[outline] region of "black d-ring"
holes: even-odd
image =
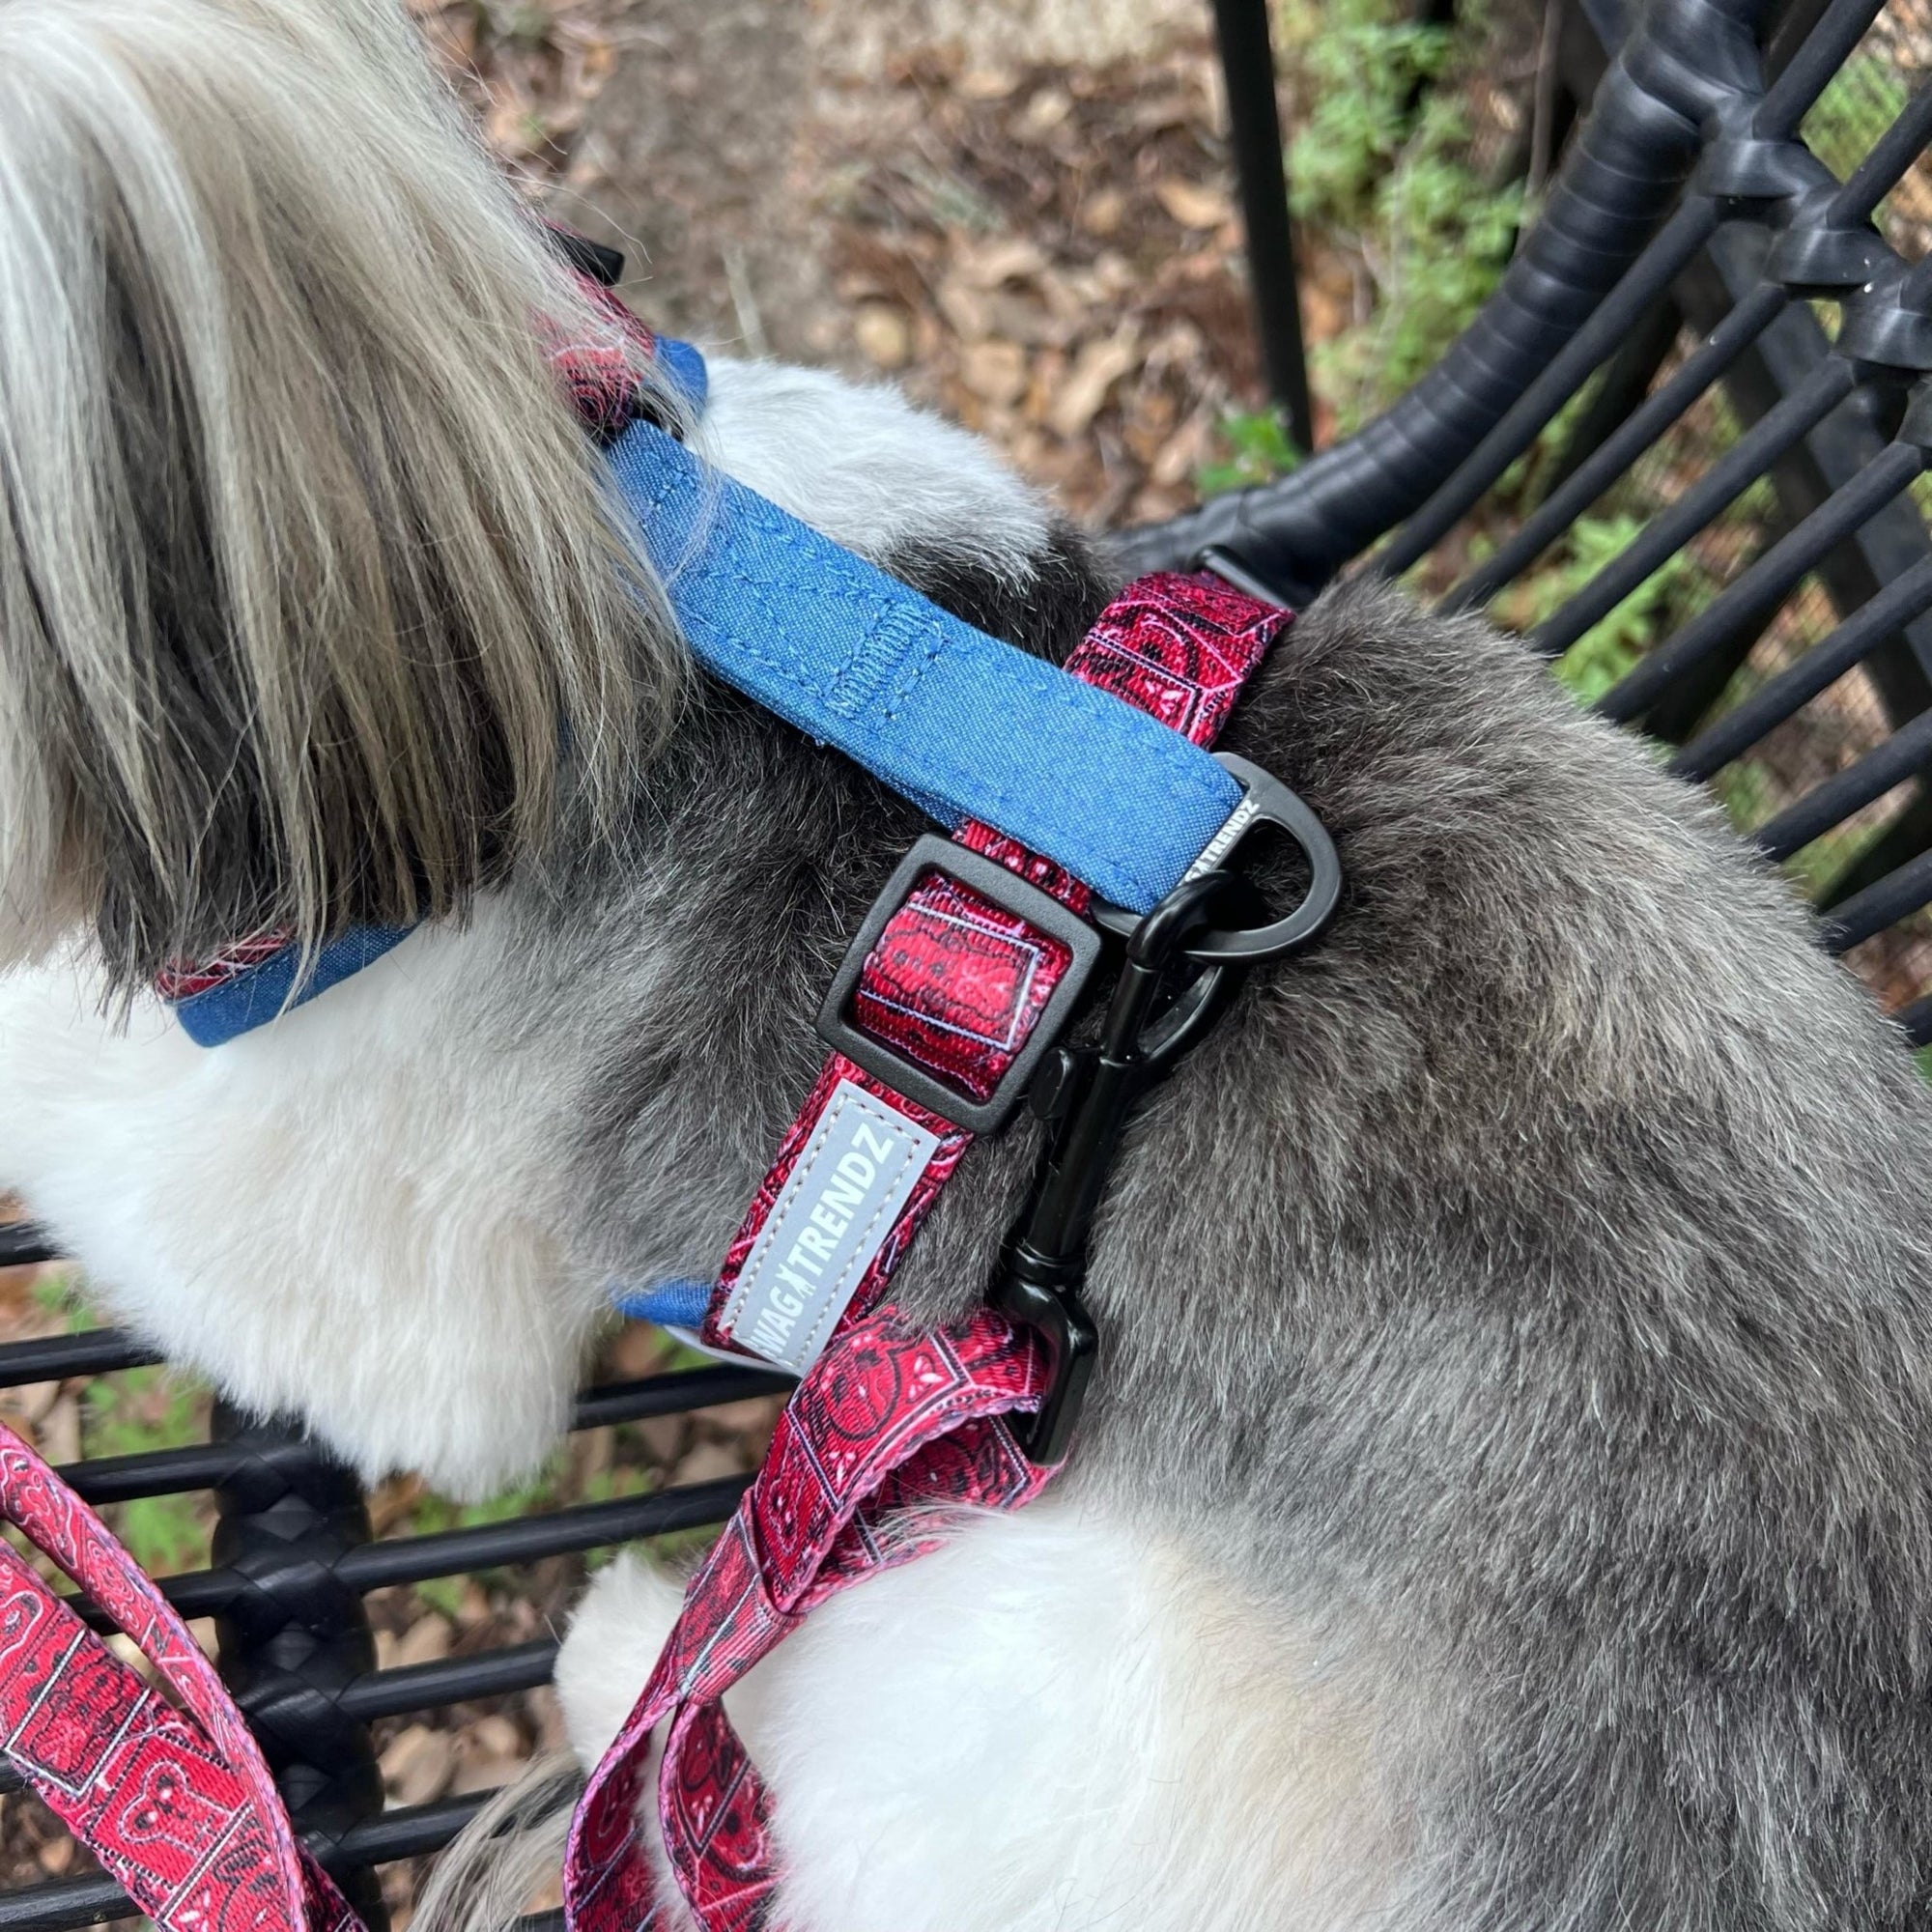
[[[1243,786],[1243,799],[1184,876],[1189,880],[1224,865],[1253,828],[1271,824],[1294,841],[1308,861],[1311,878],[1301,900],[1290,913],[1268,923],[1249,928],[1213,928],[1189,941],[1185,955],[1199,963],[1235,962],[1257,963],[1276,958],[1306,945],[1323,929],[1339,902],[1343,872],[1331,838],[1314,812],[1293,791],[1265,770],[1230,753],[1218,752],[1212,754]],[[1130,937],[1141,924],[1141,914],[1095,901],[1088,916],[1109,932]]]

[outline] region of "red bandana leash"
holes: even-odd
[[[0,1746],[43,1800],[157,1925],[185,1932],[361,1932],[360,1923],[327,1876],[297,1843],[271,1776],[241,1714],[183,1622],[96,1515],[12,1432],[0,1426],[0,1512],[68,1574],[154,1663],[186,1707],[180,1712],[117,1657],[13,1548],[0,1543]]]
[[[708,1341],[808,1365],[762,1468],[697,1576],[647,1687],[579,1804],[565,1861],[566,1919],[581,1932],[634,1932],[650,1918],[658,1888],[635,1822],[653,1735],[668,1722],[656,1804],[676,1882],[703,1932],[764,1932],[778,1880],[768,1797],[719,1699],[819,1602],[866,1577],[937,1548],[935,1517],[948,1509],[1014,1509],[1033,1499],[1056,1471],[1030,1463],[1003,1417],[1039,1405],[1052,1372],[1039,1337],[989,1308],[939,1333],[909,1334],[883,1299],[891,1274],[974,1136],[836,1051],[828,1060],[730,1247],[704,1324]],[[1069,946],[934,867],[887,920],[865,959],[851,1004],[855,1024],[971,1099],[986,1099],[1017,1061],[1072,961]],[[1068,672],[1110,690],[1206,747],[1289,616],[1207,576],[1158,575],[1130,584],[1067,661]],[[987,827],[970,822],[955,835],[960,849],[989,857],[1079,914],[1091,899],[1082,882]]]

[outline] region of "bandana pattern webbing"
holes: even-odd
[[[989,1094],[1022,1048],[1069,961],[1065,945],[936,871],[926,876],[888,923],[866,962],[851,1009],[856,1022],[920,1066],[977,1099]],[[1292,614],[1258,603],[1209,576],[1163,574],[1137,580],[1112,603],[1065,664],[1069,674],[1109,691],[1204,748],[1215,740],[1253,670]],[[906,1204],[865,1252],[842,1260],[850,1280],[847,1299],[867,1307],[876,1296],[972,1138],[835,1053],[786,1138],[725,1256],[703,1333],[712,1346],[758,1350],[746,1319],[755,1292],[781,1261],[759,1239],[803,1152],[810,1148],[841,1082],[848,1082],[936,1135],[937,1143]],[[1059,867],[981,823],[967,821],[953,836],[1082,914],[1090,902],[1089,889]]]
[[[0,1746],[40,1796],[126,1889],[141,1912],[169,1932],[361,1932],[360,1923],[328,1879],[294,1839],[284,1806],[246,1723],[181,1619],[102,1523],[19,1437],[0,1426],[0,1514],[60,1566],[154,1663],[186,1707],[180,1712],[117,1657],[13,1548],[0,1543]]]
[[[764,1466],[688,1591],[682,1614],[630,1719],[596,1770],[574,1821],[565,1865],[566,1917],[577,1932],[636,1932],[652,1915],[657,1884],[635,1826],[654,1730],[668,1726],[657,1793],[660,1823],[678,1885],[706,1932],[749,1932],[765,1924],[777,1877],[767,1795],[719,1699],[824,1599],[876,1572],[926,1552],[938,1539],[917,1527],[922,1517],[951,1507],[1015,1508],[1036,1494],[1049,1475],[1024,1461],[999,1416],[1036,1404],[1046,1372],[1035,1342],[987,1310],[946,1333],[913,1337],[900,1331],[889,1311],[847,1327],[786,1406]]]
[[[857,1090],[902,1120],[929,1151],[900,1208],[846,1256],[843,1308],[781,1418],[768,1461],[697,1577],[641,1698],[594,1775],[574,1822],[565,1873],[566,1912],[576,1932],[638,1932],[655,1909],[655,1875],[634,1825],[654,1735],[664,1732],[656,1808],[672,1875],[703,1932],[769,1932],[778,1877],[769,1799],[719,1700],[826,1596],[935,1547],[946,1508],[1014,1509],[1034,1498],[1054,1473],[1026,1462],[1002,1417],[1037,1408],[1052,1369],[1037,1337],[988,1309],[939,1334],[908,1334],[882,1299],[893,1272],[973,1136],[834,1053],[795,1121],[728,1251],[706,1319],[706,1339],[728,1348],[746,1268],[765,1264],[760,1243],[802,1167],[820,1157],[833,1113]],[[867,956],[853,1003],[854,1018],[912,1061],[975,1096],[989,1094],[1024,1045],[1068,961],[1065,946],[937,871],[920,880]],[[1219,732],[1247,677],[1290,617],[1202,576],[1142,579],[1114,603],[1066,665],[1072,674],[1102,686],[1205,746]],[[1083,913],[1091,895],[1080,880],[987,827],[970,821],[954,836]]]

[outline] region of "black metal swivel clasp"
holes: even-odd
[[[1098,1332],[1079,1294],[1086,1275],[1089,1233],[1127,1121],[1143,1094],[1168,1075],[1226,1011],[1249,968],[1245,959],[1218,958],[1200,964],[1188,951],[1210,934],[1258,926],[1267,915],[1253,885],[1237,874],[1215,868],[1187,879],[1134,928],[1097,1046],[1055,1048],[1041,1064],[1029,1098],[1048,1132],[1026,1207],[1004,1245],[990,1301],[1009,1317],[1041,1332],[1054,1356],[1054,1377],[1037,1412],[1014,1432],[1030,1461],[1047,1466],[1064,1459],[1097,1354]]]
[[[1042,1059],[1030,1090],[1030,1105],[1048,1129],[1026,1208],[1005,1240],[991,1296],[992,1305],[1041,1333],[1054,1354],[1054,1376],[1037,1412],[1014,1433],[1028,1458],[1043,1467],[1063,1460],[1098,1354],[1098,1329],[1082,1300],[1090,1231],[1131,1111],[1208,1034],[1229,1009],[1251,967],[1297,951],[1319,936],[1340,902],[1343,871],[1328,833],[1301,799],[1267,772],[1229,753],[1215,756],[1242,784],[1242,801],[1180,884],[1145,918],[1096,902],[1090,915],[1103,929],[1126,938],[1124,963],[1096,1046],[1057,1046]],[[1275,918],[1249,880],[1227,867],[1250,831],[1268,825],[1299,848],[1309,872],[1299,903]]]

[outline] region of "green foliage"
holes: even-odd
[[[1280,413],[1272,409],[1228,415],[1219,426],[1219,437],[1228,454],[1203,465],[1196,472],[1196,489],[1205,497],[1270,480],[1294,469],[1302,459]]]
[[[95,1380],[85,1390],[81,1418],[83,1454],[89,1457],[121,1456],[182,1446],[206,1439],[207,1392],[173,1371],[149,1366]],[[108,1512],[111,1524],[144,1570],[154,1575],[195,1567],[208,1561],[209,1540],[206,1506],[202,1498],[189,1494],[139,1498]]]
[[[480,22],[493,37],[522,50],[532,52],[541,50],[550,43],[555,23],[551,8],[537,0],[483,0],[479,7]]]
[[[1509,259],[1523,210],[1520,185],[1487,189],[1463,161],[1468,128],[1459,102],[1436,97],[1425,104],[1416,136],[1389,179],[1382,195],[1390,251],[1372,330],[1369,384],[1378,405],[1406,390],[1435,362],[1469,323],[1494,288]]]
[[[1849,175],[1909,103],[1910,90],[1904,75],[1890,58],[1864,51],[1855,53],[1833,76],[1806,115],[1802,129],[1807,147],[1841,178]]]
[[[1521,189],[1486,182],[1470,167],[1468,117],[1449,81],[1454,47],[1481,47],[1486,36],[1480,8],[1464,9],[1454,43],[1448,29],[1414,23],[1401,0],[1291,0],[1285,17],[1287,53],[1306,102],[1289,156],[1292,203],[1303,224],[1329,229],[1358,251],[1376,282],[1377,301],[1371,318],[1317,351],[1315,364],[1345,432],[1399,394],[1436,360],[1492,292],[1508,260],[1522,213]]]
[[[1286,39],[1300,78],[1299,94],[1311,102],[1290,146],[1289,162],[1292,206],[1298,218],[1358,232],[1376,224],[1379,189],[1410,137],[1410,101],[1444,70],[1450,50],[1450,34],[1444,27],[1418,24],[1385,0],[1335,0],[1335,4],[1292,6]]]
[[[1657,637],[1694,568],[1690,560],[1679,553],[1581,637],[1554,665],[1556,675],[1585,706],[1596,702],[1635,665]],[[1628,512],[1577,519],[1562,547],[1498,599],[1492,614],[1511,628],[1527,631],[1544,622],[1634,542],[1643,527],[1643,519]]]

